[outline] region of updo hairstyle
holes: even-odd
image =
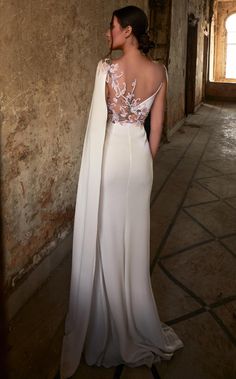
[[[155,46],[154,42],[150,40],[147,30],[148,30],[148,19],[146,15],[143,10],[135,6],[128,6],[115,10],[113,13],[112,20],[116,16],[122,28],[124,28],[128,26],[132,26],[132,31],[137,40],[139,45],[138,48],[145,54],[147,54],[151,48]]]

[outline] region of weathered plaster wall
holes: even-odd
[[[198,52],[196,72],[196,82],[195,105],[197,105],[201,102],[202,98],[203,61],[204,30],[206,26],[208,17],[208,0],[183,0],[181,1],[172,1],[171,22],[171,29],[170,44],[168,68],[169,80],[169,89],[167,101],[167,124],[169,131],[173,128],[175,124],[183,119],[185,115],[185,89],[186,67],[187,38],[188,14],[193,13],[196,18],[199,18],[198,29]]]
[[[70,231],[73,220],[75,200],[82,148],[95,71],[96,63],[107,51],[104,33],[109,24],[112,10],[129,3],[136,4],[147,9],[147,0],[125,1],[95,0],[91,1],[61,0],[18,1],[0,2],[0,21],[1,29],[0,52],[1,59],[0,74],[0,112],[2,155],[1,167],[2,177],[2,199],[4,218],[4,234],[6,269],[6,288],[8,292],[56,246]]]
[[[166,65],[168,64],[169,45],[170,35],[170,24],[171,4],[171,0],[165,0],[162,5],[157,2],[153,1],[150,2],[150,34],[152,39],[155,43],[155,47],[151,51],[152,59],[157,60],[161,62]]]
[[[236,83],[213,82],[212,82],[208,82],[206,86],[206,95],[208,100],[212,100],[229,101],[236,102]]]
[[[195,0],[189,3],[189,13],[193,13],[195,16],[199,18],[198,27],[198,45],[197,50],[198,54],[197,54],[196,77],[196,85],[195,100],[195,104],[196,106],[200,104],[202,100],[203,94],[202,95],[203,83],[203,68],[204,40],[204,30],[207,30],[209,32],[208,15],[207,8],[204,8],[205,3],[209,3],[208,2],[202,1],[197,1]]]
[[[187,10],[188,0],[183,0],[180,2],[172,1],[171,22],[171,30],[169,54],[168,71],[169,81],[167,101],[167,121],[168,129],[170,129],[180,120],[184,117],[185,95],[185,74],[186,56],[187,34]]]

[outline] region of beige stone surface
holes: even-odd
[[[236,375],[236,365],[235,360],[236,348],[227,338],[219,326],[209,313],[204,313],[179,323],[174,326],[175,331],[180,335],[185,345],[183,349],[179,350],[171,360],[171,361],[162,362],[159,368],[161,379],[234,379]]]
[[[223,238],[221,239],[223,240],[221,240],[224,245],[228,248],[229,248],[232,253],[236,255],[236,236],[234,235],[229,237]]]
[[[76,373],[70,378],[73,379],[86,379],[84,378],[93,379],[109,379],[113,378],[114,373],[115,369],[113,368],[94,367],[88,366],[82,361],[79,367],[76,371]]]
[[[171,139],[170,143],[164,143],[161,147],[161,154],[160,149],[154,161],[154,167],[156,175],[154,176],[152,192],[152,200],[156,194],[164,184],[167,178],[172,172],[181,160],[182,157],[185,153],[190,143],[196,136],[196,131],[190,129],[185,133],[181,133],[185,130],[185,126],[175,133],[175,137]]]
[[[196,220],[208,230],[216,236],[220,237],[230,233],[236,233],[236,214],[235,210],[227,204],[219,200],[218,202],[212,202],[210,203],[192,206],[187,208],[186,212],[193,216]]]
[[[210,192],[199,184],[200,182],[201,183],[205,184],[205,181],[199,181],[199,183],[197,182],[194,182],[191,184],[185,199],[184,206],[194,205],[195,204],[207,202],[214,201],[218,200],[217,196]]]
[[[235,269],[236,265],[235,257],[234,257],[222,246],[217,242],[213,241],[172,257],[168,258],[163,264],[173,276],[208,304],[213,303],[223,297],[235,295],[236,283]]]
[[[153,290],[155,299],[157,304],[158,311],[161,321],[166,322],[183,316],[191,312],[198,310],[202,306],[187,293],[173,282],[173,281],[169,279],[167,275],[162,271],[157,264],[151,276],[152,286]]]
[[[234,299],[234,301],[227,303],[218,307],[214,309],[214,311],[218,317],[222,320],[224,324],[228,329],[234,338],[236,339],[236,302]]]
[[[219,171],[219,172],[227,174],[235,173],[236,171],[235,162],[232,156],[231,160],[229,157],[228,159],[226,158],[216,159],[212,161],[207,161],[207,159],[204,163],[207,167],[212,168]],[[227,143],[228,154],[231,149],[231,147]],[[222,140],[218,142],[222,143]],[[221,148],[222,150],[222,146],[221,144]],[[233,151],[233,147],[232,145],[232,149]]]
[[[195,174],[195,179],[207,177],[216,176],[217,174],[219,175],[221,174],[217,171],[203,164],[200,164]]]
[[[70,269],[70,256],[63,261],[63,262],[48,279],[43,286],[27,303],[9,324],[8,342],[10,377],[12,379],[51,379],[55,376],[59,363],[62,337],[64,333],[64,319],[67,309],[69,291]]]
[[[198,161],[208,139],[208,135],[203,131],[198,134],[174,171],[167,182],[166,182],[151,209],[151,259],[153,259],[156,251],[160,245],[162,239],[167,232],[170,223],[181,204],[183,197]]]
[[[174,225],[172,229],[162,250],[161,257],[167,256],[195,245],[201,243],[211,240],[212,238],[211,234],[210,234],[199,225],[187,214],[182,210],[178,215]]]
[[[193,13],[195,17],[199,18],[198,29],[198,47],[197,45],[198,56],[196,64],[196,81],[195,104],[200,104],[202,97],[203,60],[203,48],[204,34],[201,32],[205,25],[205,21],[208,17],[207,10],[207,2],[195,0],[188,1],[184,0],[180,2],[172,1],[171,24],[171,30],[170,43],[169,58],[168,73],[169,71],[171,89],[169,92],[167,102],[169,107],[167,113],[167,121],[169,129],[173,128],[176,122],[184,118],[185,112],[185,88],[186,64],[187,20],[188,14]],[[206,9],[204,6],[205,3]]]
[[[205,188],[210,190],[210,192],[215,194],[221,198],[225,198],[234,196],[236,192],[236,174],[230,174],[226,175],[223,175],[219,177],[209,178],[205,178],[199,179],[199,183]]]
[[[151,374],[150,369],[144,366],[136,368],[133,368],[125,367],[122,374],[121,379],[153,379],[152,372]]]
[[[227,203],[231,206],[236,209],[236,197],[232,197],[234,198],[227,199],[225,200],[226,202]]]

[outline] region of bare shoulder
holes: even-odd
[[[155,78],[155,81],[158,82],[165,82],[167,79],[167,71],[165,65],[158,61],[154,61],[149,58],[145,58],[145,62],[143,59],[144,66],[143,67],[144,71],[145,69],[146,77],[150,77]]]
[[[162,63],[158,61],[152,61],[153,69],[156,77],[157,77],[162,81],[166,81],[167,79],[167,71],[166,66]]]

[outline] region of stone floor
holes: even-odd
[[[177,352],[172,359],[156,366],[161,379],[236,379],[236,109],[235,104],[204,104],[195,114],[187,118],[184,126],[172,137],[170,142],[162,145],[154,166],[155,174],[151,205],[151,276],[153,288],[161,320],[172,326],[184,342],[185,347]],[[9,359],[12,379],[51,379],[55,377],[58,367],[62,337],[64,328],[64,319],[67,309],[71,261],[69,256],[52,274],[44,285],[13,319],[9,326]],[[72,379],[114,379],[115,369],[110,369],[88,367],[82,362]],[[120,379],[153,379],[152,372],[145,367],[133,369],[124,366]]]

